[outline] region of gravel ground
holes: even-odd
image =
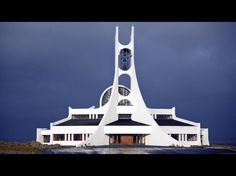
[[[236,150],[231,149],[217,148],[207,148],[209,147],[201,148],[171,148],[165,147],[167,148],[161,147],[118,147],[114,148],[106,147],[88,147],[84,148],[77,148],[57,149],[53,149],[49,151],[48,152],[48,153],[53,154],[236,154]]]

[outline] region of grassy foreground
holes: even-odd
[[[230,149],[236,150],[236,146],[234,145],[218,144],[213,144],[208,147],[209,148],[217,148]]]
[[[58,145],[44,145],[34,141],[30,141],[25,143],[15,142],[5,142],[1,141],[0,144],[0,154],[41,154],[45,153],[46,150],[51,149],[62,148],[66,148],[56,144]]]

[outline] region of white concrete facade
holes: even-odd
[[[148,145],[157,146],[180,146],[189,147],[195,145],[209,145],[208,134],[208,129],[201,129],[200,123],[193,122],[182,118],[176,117],[175,108],[167,109],[155,109],[147,108],[140,91],[136,75],[134,60],[134,27],[132,27],[130,42],[127,46],[120,43],[118,38],[118,27],[116,27],[115,42],[115,71],[113,85],[104,90],[100,99],[100,107],[97,108],[93,107],[81,109],[74,109],[69,107],[68,117],[55,122],[50,123],[50,129],[40,128],[37,129],[37,141],[44,144],[51,144],[70,145],[79,147],[84,146],[89,146],[110,145],[113,140],[122,144],[122,140],[126,142],[132,142],[136,144],[141,144]],[[119,82],[119,78],[124,75],[128,75],[130,83],[130,87],[124,86]],[[125,137],[127,135],[130,137]]]

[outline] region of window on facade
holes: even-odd
[[[82,134],[74,134],[74,141],[82,141]]]
[[[86,140],[86,134],[84,134],[84,140]]]
[[[123,87],[119,87],[118,92],[119,90],[120,95],[127,96],[129,95],[130,91],[127,89]]]
[[[111,88],[109,89],[108,89],[105,93],[102,98],[102,106],[109,102],[110,96],[111,96],[112,88]]]
[[[132,106],[131,102],[130,101],[126,99],[124,99],[120,100],[120,102],[118,104],[118,106]]]
[[[125,71],[129,69],[131,64],[131,50],[130,50],[126,48],[125,48],[121,50],[119,54],[119,68]]]
[[[72,115],[72,119],[89,119],[89,114],[79,114],[77,115]]]
[[[98,119],[102,119],[104,114],[98,114]]]
[[[65,139],[65,134],[54,134],[53,136],[53,140],[56,141],[64,141]]]
[[[50,135],[44,135],[43,138],[43,142],[45,143],[49,143],[50,141]]]
[[[197,141],[197,134],[187,134],[187,141]]]
[[[121,119],[130,119],[132,114],[118,114],[118,118]]]
[[[166,114],[156,114],[156,119],[172,119],[172,115]]]
[[[177,134],[171,134],[171,137],[177,140],[179,140],[179,135]]]
[[[107,103],[109,102],[112,90],[112,88],[109,88],[103,95],[102,97],[101,106],[103,106]],[[119,86],[119,89],[118,90],[121,95],[127,96],[130,92],[128,89],[123,87]]]

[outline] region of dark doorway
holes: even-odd
[[[120,138],[120,144],[128,145],[132,145],[133,143],[133,136],[131,135],[121,135]]]
[[[136,135],[130,134],[112,134],[114,135],[109,135],[109,144],[111,145],[115,144],[128,145],[144,145],[145,143],[145,136],[141,134],[134,134]]]

